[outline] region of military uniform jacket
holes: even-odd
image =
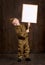
[[[18,39],[26,39],[24,38],[28,37],[28,33],[26,31],[26,26],[23,24],[18,25],[20,26],[15,26],[15,29]]]

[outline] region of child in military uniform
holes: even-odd
[[[22,22],[21,24],[17,18],[13,18],[9,19],[12,20],[12,23],[15,27],[16,32],[18,40],[18,61],[20,62],[24,56],[26,61],[30,61],[29,55],[30,51],[29,45],[28,42],[28,34],[29,30],[27,29],[26,31],[26,27]]]

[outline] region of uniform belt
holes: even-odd
[[[19,36],[18,39],[25,40],[25,37]]]

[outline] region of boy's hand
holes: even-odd
[[[29,29],[27,29],[26,32],[29,33]]]

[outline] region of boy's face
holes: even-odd
[[[12,21],[12,24],[15,26],[19,26],[20,24],[19,20],[16,18]]]

